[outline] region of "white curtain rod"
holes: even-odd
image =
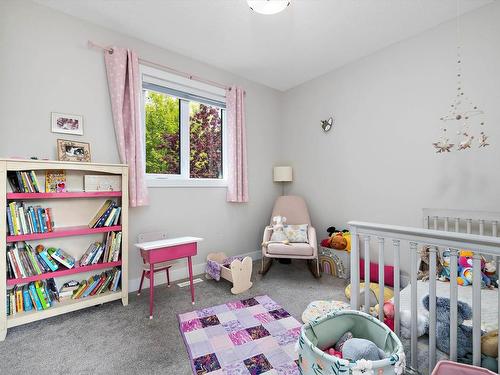
[[[217,82],[202,78],[192,74],[181,71],[171,67],[140,58],[139,57],[139,61],[144,64],[149,66],[154,67],[174,73],[189,79],[208,84],[224,89],[231,90],[231,87]],[[88,40],[88,48],[95,48],[100,49],[111,54],[113,53],[113,49],[110,47],[103,46],[93,42],[93,41]]]

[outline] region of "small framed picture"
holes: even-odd
[[[57,152],[59,161],[68,161],[87,162],[91,162],[90,144],[85,142],[81,142],[68,140],[58,139],[57,142]]]
[[[51,129],[53,133],[59,133],[77,135],[83,135],[83,116],[79,115],[74,115],[51,112]]]

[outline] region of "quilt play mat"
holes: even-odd
[[[295,344],[300,334],[301,324],[279,305],[266,295],[242,300],[238,300],[224,304],[182,314],[179,314],[179,327],[187,349],[194,374],[199,375],[205,374],[216,375],[257,375],[262,374],[295,375],[300,373],[296,362],[298,355],[295,350]]]

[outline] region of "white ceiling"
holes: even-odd
[[[280,14],[268,16],[256,14],[247,7],[245,0],[34,0],[40,3],[77,17],[132,36],[226,70],[255,81],[280,90],[286,90],[394,43],[420,33],[457,16],[457,0],[293,0],[290,6]],[[494,0],[460,0],[461,12],[466,12],[492,2]]]

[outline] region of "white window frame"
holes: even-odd
[[[223,179],[201,178],[190,178],[189,163],[190,148],[189,125],[189,100],[180,99],[180,132],[181,136],[180,143],[180,174],[154,174],[146,173],[146,183],[148,187],[225,187],[228,185],[227,180],[228,173],[227,142],[227,122],[226,124],[227,113],[225,108],[223,108],[222,123],[222,151]],[[159,85],[216,100],[221,101],[225,103],[225,90],[200,82],[196,81],[145,65],[140,65],[141,81],[141,118],[144,136],[144,148],[143,153],[145,156],[145,139],[146,135],[145,122],[145,104],[144,91],[142,88],[143,81],[154,83]]]

